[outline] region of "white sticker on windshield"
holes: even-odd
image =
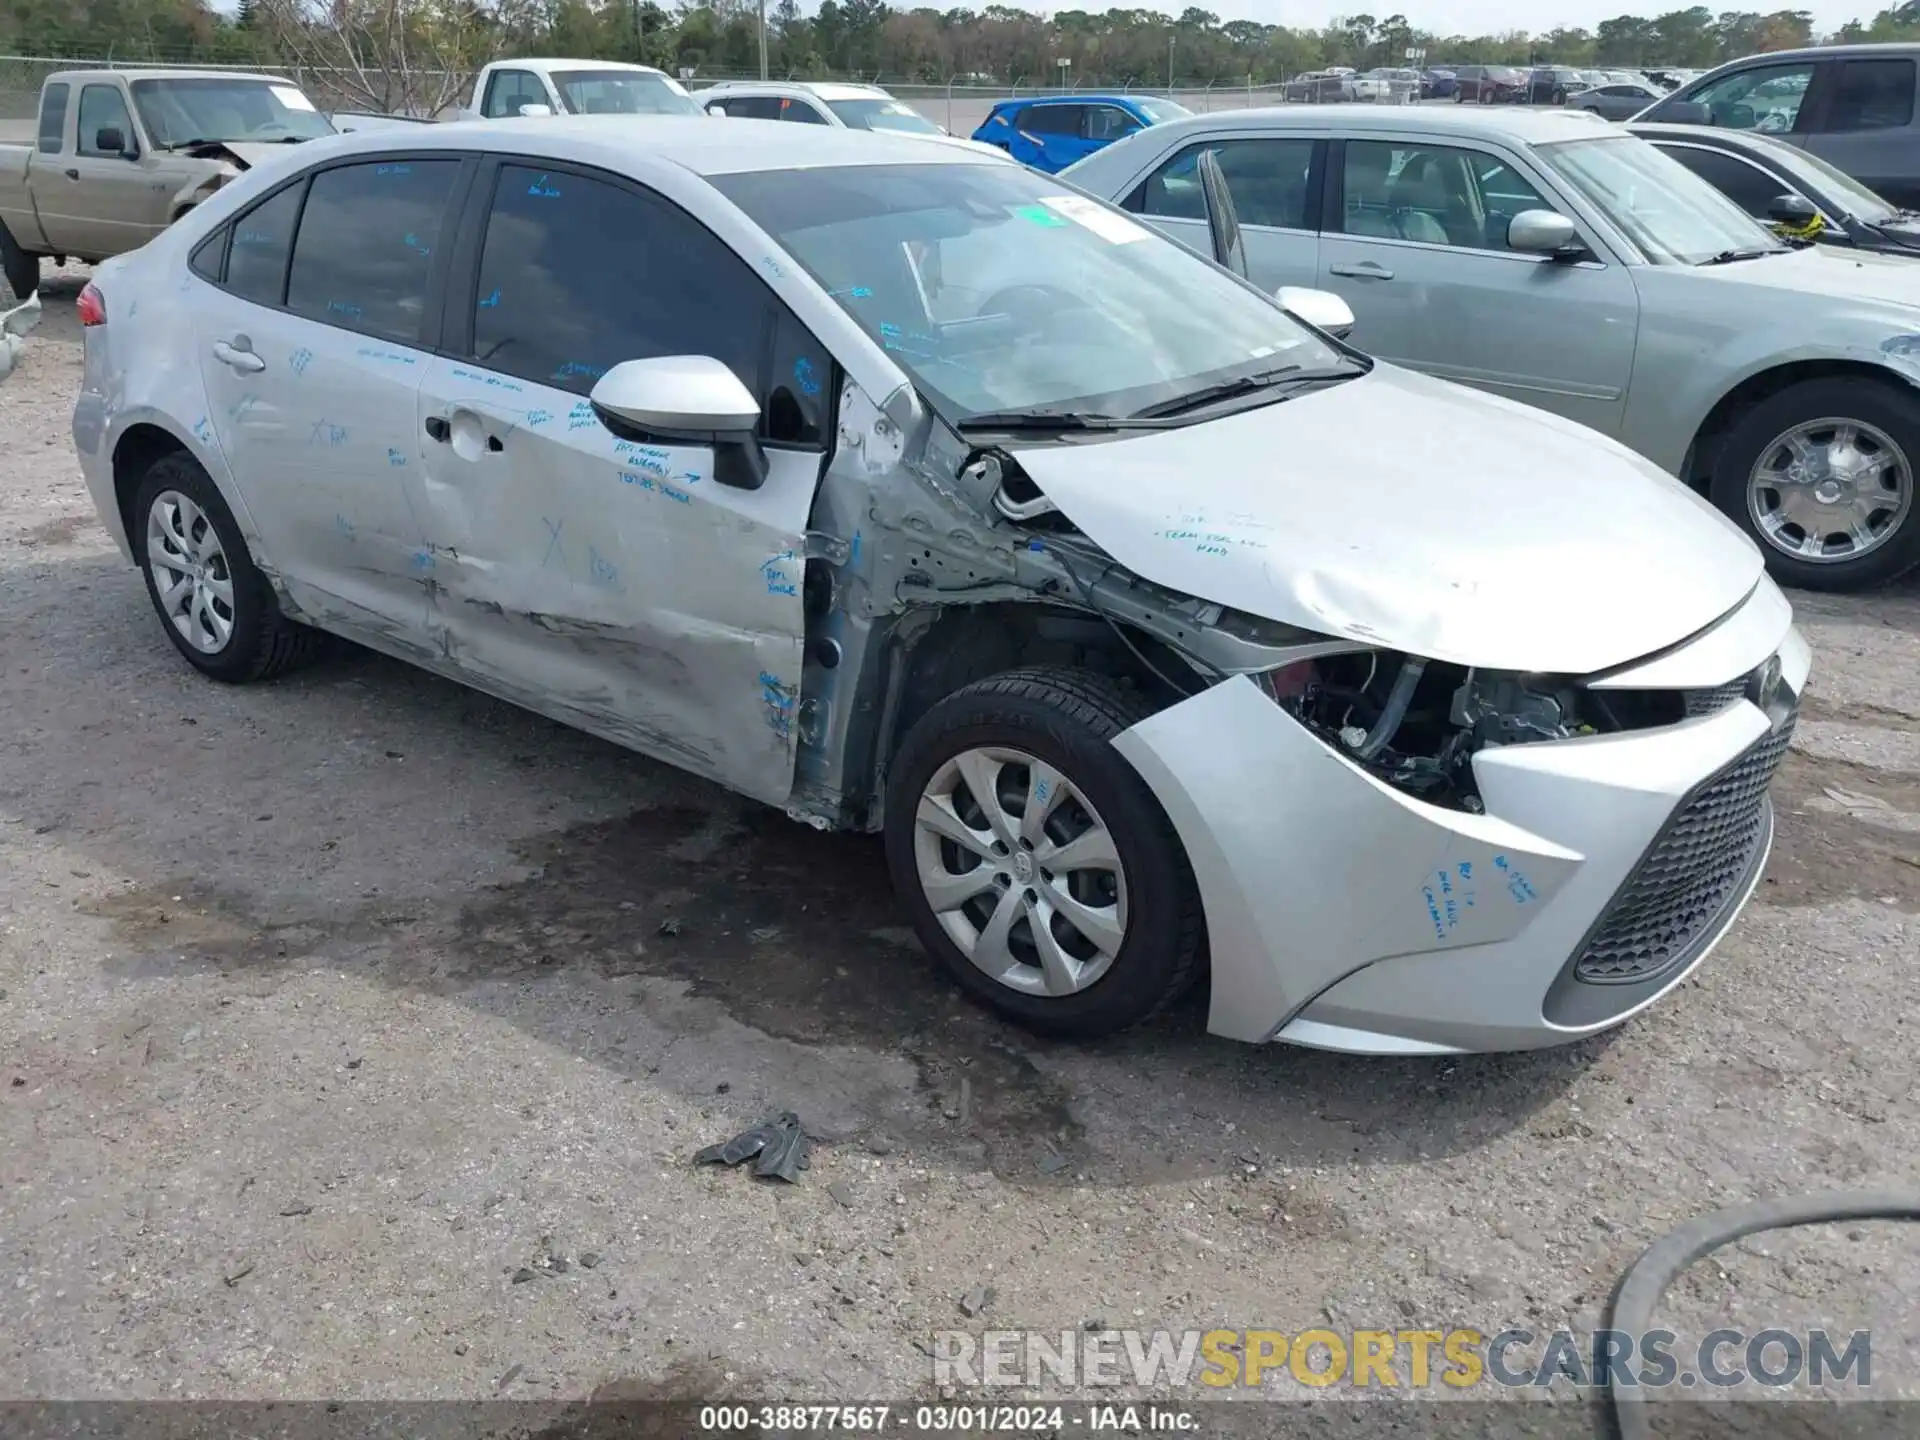
[[[1147,229],[1108,209],[1088,197],[1068,195],[1042,197],[1041,203],[1050,209],[1076,222],[1113,244],[1124,244],[1147,238],[1150,233]]]
[[[288,110],[313,112],[316,108],[312,102],[300,89],[290,86],[270,86],[270,93]]]

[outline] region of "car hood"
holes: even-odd
[[[1382,364],[1365,377],[1204,423],[1101,442],[1009,447],[1031,479],[1070,521],[1121,564],[1147,580],[1263,618],[1433,659],[1494,669],[1586,674],[1615,667],[1677,643],[1726,615],[1765,578],[1759,549],[1703,499],[1618,443],[1559,417]]]
[[[1690,272],[1718,283],[1788,291],[1834,298],[1920,308],[1920,272],[1903,257],[1816,245],[1782,254],[1716,266],[1692,267]]]

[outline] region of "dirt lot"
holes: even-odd
[[[609,1384],[841,1400],[930,1394],[929,1332],[963,1326],[1477,1327],[1591,1325],[1621,1267],[1670,1226],[1720,1202],[1831,1187],[1913,1184],[1920,1145],[1913,972],[1920,955],[1920,585],[1852,601],[1795,597],[1817,657],[1804,723],[1779,785],[1780,838],[1759,902],[1692,983],[1615,1036],[1549,1054],[1395,1063],[1211,1041],[1194,1006],[1149,1031],[1093,1047],[1039,1044],[961,1002],[916,950],[891,902],[874,842],[824,838],[670,770],[383,659],[352,651],[283,683],[235,690],[196,678],[160,636],[141,586],[92,518],[66,433],[80,362],[71,277],[44,290],[50,316],[0,403],[0,1397],[577,1397]],[[1872,1326],[1874,1390],[1920,1397],[1920,1252],[1897,1226],[1765,1235],[1696,1268],[1668,1300],[1670,1327]],[[796,1109],[826,1139],[799,1185],[780,1188],[688,1159],[769,1109]],[[975,1286],[995,1292],[972,1321],[957,1304]]]

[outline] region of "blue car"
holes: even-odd
[[[1188,117],[1192,112],[1170,100],[1153,96],[1075,94],[1010,100],[997,104],[971,138],[1000,148],[1030,167],[1048,173],[1055,173],[1111,143],[1147,126]]]

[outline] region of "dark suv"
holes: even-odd
[[[1757,131],[1797,145],[1834,165],[1900,207],[1920,207],[1920,117],[1916,116],[1916,74],[1920,43],[1820,47],[1760,55],[1721,66],[1656,103],[1640,117],[1648,121]]]
[[[1512,67],[1469,65],[1456,67],[1456,85],[1453,98],[1458,103],[1511,103],[1524,98],[1527,90],[1526,73]]]
[[[1528,80],[1528,103],[1559,105],[1565,104],[1569,96],[1589,88],[1580,72],[1566,67],[1541,67],[1531,71]]]

